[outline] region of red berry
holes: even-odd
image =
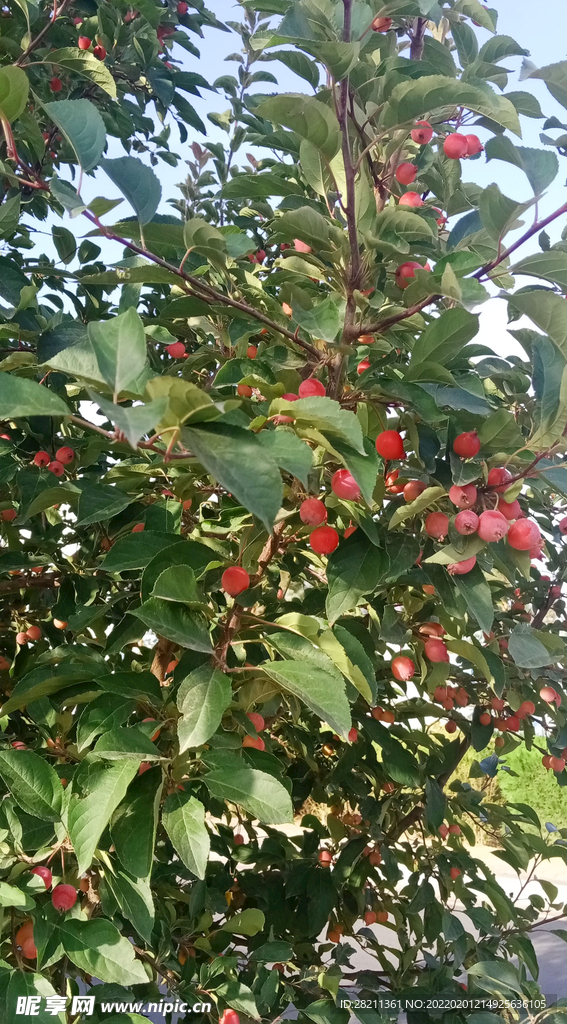
[[[467,155],[468,146],[467,137],[463,135],[455,133],[447,136],[444,142],[443,149],[446,156],[450,159],[459,159]]]
[[[256,712],[248,712],[247,717],[250,721],[258,733],[264,730],[265,726],[265,721],[263,716]]]
[[[354,533],[357,529],[357,528],[351,521],[351,524],[344,531],[344,539],[346,539]]]
[[[44,467],[48,465],[51,460],[50,454],[43,450],[39,450],[35,455],[33,461],[34,464],[39,467]]]
[[[545,686],[540,689],[539,694],[541,699],[548,703],[555,703],[556,699],[558,695],[554,688],[550,686]]]
[[[517,716],[513,715],[506,719],[506,727],[507,731],[515,732],[519,731],[520,727],[520,720]]]
[[[424,482],[416,480],[411,480],[403,487],[403,493],[405,501],[409,503],[413,501],[425,490],[427,485]]]
[[[0,514],[2,521],[6,522],[10,522],[14,520],[17,516],[17,511],[13,509],[4,509]]]
[[[395,272],[395,282],[398,287],[402,289],[407,288],[411,281],[415,276],[416,269],[425,269],[421,264],[415,261],[408,261],[398,266]]]
[[[78,45],[79,49],[84,50],[88,50],[91,45],[91,41],[89,37],[83,36],[79,36],[78,41]]]
[[[232,566],[225,570],[221,578],[221,585],[223,590],[233,598],[249,588],[250,578],[248,573],[242,566]]]
[[[461,876],[461,870],[455,867],[450,868],[450,876],[453,881],[457,879],[457,878]]]
[[[457,514],[454,521],[455,528],[460,535],[469,535],[475,533],[478,527],[479,521],[479,516],[470,509],[466,509]]]
[[[247,735],[243,738],[242,745],[243,748],[252,748],[257,749],[261,751],[265,751],[265,744],[264,740],[260,737],[254,737]]]
[[[239,384],[237,387],[237,393],[240,397],[244,397],[248,398],[252,396],[252,389],[249,385],[243,384]]]
[[[457,728],[457,724],[454,720],[450,720],[446,722],[445,727],[445,731],[448,733],[452,733],[456,732]]]
[[[360,344],[366,344],[364,345],[374,344],[376,338],[372,335],[361,335],[358,340]],[[363,294],[367,294],[364,291]]]
[[[339,469],[333,475],[331,481],[331,487],[333,491],[338,497],[349,500],[359,500],[361,495],[360,489],[356,481],[350,472],[346,469]]]
[[[50,887],[52,883],[52,874],[51,870],[47,867],[43,865],[37,865],[31,869],[31,873],[38,876],[43,880],[46,890]]]
[[[380,32],[385,32],[389,31],[392,25],[392,19],[388,17],[382,17],[376,16],[371,23],[371,27],[373,31]]]
[[[298,391],[300,398],[305,398],[319,396],[323,397],[326,393],[325,385],[320,381],[315,378],[309,378],[301,382]]]
[[[37,626],[32,625],[27,629],[26,633],[28,640],[37,641],[41,638],[42,634],[42,630]]]
[[[406,455],[403,440],[399,432],[392,430],[381,431],[376,438],[375,444],[377,453],[387,460],[397,460],[404,459]]]
[[[428,144],[431,140],[433,136],[433,130],[430,123],[424,120],[416,121],[416,127],[411,132],[411,140],[420,145]]]
[[[407,681],[413,677],[415,673],[415,664],[408,656],[396,656],[391,663],[391,667],[392,673],[397,680],[402,681]]]
[[[410,191],[405,193],[399,198],[399,206],[407,206],[415,208],[421,207],[423,205],[423,201],[420,195],[414,191]]]
[[[107,54],[105,47],[99,44],[94,47],[93,52],[94,56],[99,60],[103,61]]]
[[[468,508],[476,503],[477,497],[477,488],[472,484],[462,486],[454,485],[449,489],[449,497],[453,504],[460,508]]]
[[[377,914],[373,911],[370,910],[365,912],[364,917],[364,921],[367,926],[369,926],[375,923],[377,919]]]
[[[507,502],[503,497],[499,498],[497,509],[509,521],[515,520],[521,517],[523,513],[519,502],[517,499],[511,502]]]
[[[188,5],[185,0],[181,0],[177,5],[177,14],[182,16],[187,14],[188,9]]]
[[[253,345],[249,345],[246,352],[247,358],[251,360],[255,360],[257,356],[257,346]]]
[[[426,532],[429,536],[435,539],[441,539],[447,535],[449,524],[448,516],[445,513],[438,512],[434,513],[430,513],[427,517],[424,524]]]
[[[299,399],[299,395],[298,395],[294,393],[285,393],[280,397],[284,400],[292,402],[296,401]]]
[[[307,253],[307,254],[312,252],[312,249],[310,245],[306,243],[301,240],[296,238],[294,241],[294,247],[297,252]]]
[[[492,720],[490,714],[487,712],[483,712],[479,717],[479,721],[481,725],[485,726],[489,726]]]
[[[135,525],[132,529],[131,533],[140,533],[144,531],[145,529],[145,524],[141,522]]]
[[[567,516],[561,519],[559,523],[559,529],[562,535],[566,535],[567,533]]]
[[[479,516],[478,534],[481,539],[488,542],[497,542],[503,538],[509,531],[510,525],[507,519],[498,511],[486,510]]]
[[[47,467],[48,470],[58,477],[62,476],[64,473],[64,465],[60,462],[58,460],[54,460],[49,463]]]
[[[302,522],[314,526],[318,526],[327,520],[327,511],[324,504],[320,499],[314,498],[308,498],[303,501],[300,506],[299,512]]]
[[[538,526],[534,521],[523,518],[516,521],[511,524],[508,532],[508,542],[511,547],[517,550],[528,551],[541,541],[541,534]]]
[[[476,564],[476,555],[472,555],[474,556],[456,563],[448,564],[447,569],[450,575],[462,575],[466,574],[472,570]]]
[[[182,342],[178,341],[171,344],[166,347],[165,351],[173,358],[181,358],[185,356],[186,352],[185,346]]]
[[[447,837],[449,833],[449,828],[446,824],[442,824],[439,828],[438,830],[439,834],[444,841]]]
[[[477,135],[470,134],[465,136],[467,143],[467,156],[473,156],[483,151],[483,147]]]
[[[318,855],[318,860],[321,865],[327,867],[332,863],[333,858],[331,852],[327,850],[321,850]]]
[[[455,824],[451,824],[448,830],[450,835],[451,834],[456,835],[460,835],[461,833],[461,829],[459,825]]]
[[[76,17],[72,19],[72,23],[77,26],[83,23],[83,19],[80,17]]]
[[[370,368],[371,364],[368,359],[363,359],[357,366],[357,374],[360,375]]]
[[[456,454],[463,458],[473,458],[480,450],[481,445],[476,431],[472,431],[462,433],[456,437],[453,445],[453,449]]]
[[[21,631],[16,634],[16,643],[20,646],[26,645],[29,639],[26,632]]]
[[[56,455],[56,460],[63,464],[63,465],[67,465],[74,461],[75,457],[75,451],[70,447],[66,446],[57,450]]]
[[[435,663],[440,662],[449,662],[449,653],[445,643],[439,639],[432,638],[427,641],[424,646],[424,651],[425,655],[430,661]]]
[[[234,837],[234,844],[238,846],[244,844],[245,840],[244,836],[240,835],[241,834],[236,834]]]
[[[490,488],[496,491],[496,493],[504,493],[508,488],[508,483],[512,478],[512,474],[504,467],[494,467],[489,472],[487,480],[487,483]]]
[[[550,759],[550,767],[553,771],[557,772],[561,772],[565,769],[566,761],[564,758],[560,758],[552,756]]]
[[[347,736],[349,743],[353,743],[357,742],[358,736],[358,732],[356,728],[352,727],[349,731]]]
[[[225,1009],[221,1015],[219,1019],[219,1024],[240,1024],[240,1019],[238,1014],[235,1010],[231,1009]]]
[[[395,175],[398,182],[404,185],[409,185],[414,181],[417,175],[417,167],[415,164],[408,162],[402,162],[398,167]]]
[[[56,76],[52,78],[49,83],[50,90],[55,93],[61,91],[62,87],[62,83],[60,79]]]
[[[77,892],[72,885],[62,884],[55,887],[52,893],[52,903],[55,909],[65,911],[71,909],[77,901]]]
[[[326,555],[332,553],[338,545],[339,541],[339,535],[334,528],[327,526],[320,526],[311,533],[309,541],[311,548],[317,553]]]

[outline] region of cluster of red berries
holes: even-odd
[[[75,458],[75,452],[71,447],[65,446],[58,449],[55,454],[54,460],[47,451],[41,450],[36,453],[32,461],[34,465],[40,468],[45,467],[57,477],[62,476],[65,471],[65,466],[71,464]]]

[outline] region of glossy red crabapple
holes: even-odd
[[[454,521],[455,528],[460,535],[470,535],[476,532],[479,524],[479,516],[470,509],[466,509],[457,514]]]
[[[300,504],[299,513],[302,522],[310,525],[317,526],[323,524],[327,519],[327,511],[323,502],[317,498],[307,498]]]
[[[52,881],[52,872],[47,866],[43,865],[37,865],[31,869],[31,873],[41,878],[44,883],[46,889],[50,888]]]
[[[424,120],[416,121],[415,127],[411,132],[411,140],[420,145],[428,144],[431,140],[433,136],[433,129],[430,123]]]
[[[480,450],[481,445],[476,431],[470,431],[459,434],[455,439],[453,445],[453,449],[456,454],[463,458],[473,458]]]
[[[450,159],[460,159],[467,155],[468,146],[467,137],[463,135],[456,133],[447,136],[443,145],[443,149],[446,156]]]
[[[560,520],[560,521],[558,525],[559,530],[562,535],[566,535],[567,533],[567,515]]]
[[[464,575],[471,571],[476,564],[476,555],[470,556],[470,558],[454,563],[448,565],[447,570],[450,575]]]
[[[507,502],[502,496],[498,502],[497,510],[508,520],[511,521],[520,518],[523,514],[519,501],[516,499],[511,502]]]
[[[339,469],[333,475],[331,479],[331,487],[334,493],[339,497],[348,500],[358,500],[361,495],[360,489],[358,484],[348,469]]]
[[[511,547],[517,550],[528,551],[541,541],[541,534],[538,526],[534,521],[524,518],[515,521],[511,524],[508,532],[508,542]]]
[[[467,143],[467,156],[473,156],[483,151],[484,148],[480,140],[475,134],[469,134],[465,136]]]
[[[89,37],[85,36],[78,36],[78,45],[79,49],[84,50],[88,50],[91,45],[91,41]]]
[[[73,886],[65,884],[61,884],[54,888],[52,894],[52,903],[55,909],[65,911],[71,909],[77,901],[77,892]]]
[[[399,200],[399,206],[406,206],[416,208],[423,206],[423,200],[419,194],[419,193],[412,191],[408,191],[401,196]]]
[[[449,497],[453,504],[460,508],[468,508],[474,505],[477,499],[477,489],[473,484],[463,485],[453,485],[449,491]]]
[[[63,86],[61,79],[55,76],[50,79],[49,85],[51,92],[57,93],[61,91]]]
[[[391,667],[392,673],[397,680],[402,681],[407,681],[413,677],[415,673],[415,665],[412,659],[406,656],[396,656],[391,663]]]
[[[424,482],[417,480],[410,481],[404,486],[403,491],[405,501],[409,503],[413,501],[425,490],[427,486]]]
[[[106,58],[107,54],[106,48],[102,44],[97,44],[93,49],[93,53],[96,59],[102,61]]]
[[[504,467],[493,467],[489,472],[487,480],[487,485],[497,493],[504,493],[508,488],[509,481],[512,479],[512,474]]]
[[[371,27],[373,31],[378,32],[386,32],[390,30],[392,25],[392,19],[389,17],[382,17],[376,16],[371,23]]]
[[[242,566],[233,566],[226,569],[223,573],[221,579],[221,585],[223,590],[228,594],[233,597],[237,596],[248,588],[250,583],[250,578],[248,573]]]
[[[395,175],[398,182],[404,185],[408,185],[412,183],[417,176],[418,167],[414,164],[409,162],[401,162],[396,170]]]
[[[371,364],[368,359],[363,359],[357,366],[357,374],[360,375],[370,368]]]
[[[402,437],[396,430],[387,430],[382,432],[376,437],[375,446],[378,454],[388,461],[404,459],[406,454]]]
[[[262,715],[257,712],[248,712],[246,717],[248,718],[258,733],[262,731],[265,727],[265,721]]]
[[[310,536],[309,541],[312,550],[319,554],[330,554],[335,550],[339,543],[339,534],[334,528],[324,525],[313,530]]]
[[[175,342],[165,347],[166,352],[173,358],[182,358],[186,353],[185,345],[181,342]]]
[[[67,465],[73,462],[75,458],[75,453],[73,449],[69,446],[65,446],[58,449],[55,456],[56,460],[63,464],[63,465]]]
[[[486,510],[479,516],[478,534],[481,539],[488,542],[497,542],[503,538],[508,532],[510,528],[510,523],[502,514],[496,510]]]
[[[415,271],[418,269],[424,269],[422,265],[415,261],[408,261],[398,266],[395,272],[395,282],[398,287],[402,289],[407,288],[415,276]]]
[[[300,398],[317,397],[325,396],[326,392],[325,386],[322,382],[315,378],[309,378],[301,382],[298,391]]]
[[[425,530],[428,535],[435,539],[441,539],[447,535],[449,526],[449,517],[444,513],[438,511],[433,513],[429,513],[425,520]]]
[[[424,646],[424,651],[425,655],[430,661],[435,663],[440,662],[449,662],[449,653],[446,644],[441,640],[436,638],[432,638],[427,640]]]

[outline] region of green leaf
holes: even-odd
[[[2,411],[2,416],[7,420],[39,415],[63,418],[71,413],[62,399],[47,387],[9,373],[0,373],[0,407]]]
[[[211,423],[197,427],[191,427],[183,429],[183,438],[196,457],[213,479],[231,493],[251,512],[259,518],[270,532],[282,503],[283,493],[281,477],[277,465],[253,433],[238,427],[222,423]]]
[[[341,41],[329,42],[317,42],[308,43],[302,42],[302,49],[309,53],[328,68],[335,82],[339,82],[347,76],[359,60],[360,52],[360,42],[345,42]]]
[[[17,195],[5,200],[0,207],[0,237],[7,238],[14,232],[19,222],[20,216],[20,196]]]
[[[210,836],[204,822],[206,810],[200,801],[186,793],[176,792],[167,797],[163,807],[162,816],[163,824],[173,846],[184,865],[199,878],[204,879],[210,850]]]
[[[293,808],[289,794],[285,787],[272,776],[255,769],[232,770],[226,769],[217,769],[201,777],[214,798],[238,805],[265,824],[281,824],[293,821]]]
[[[29,83],[26,73],[16,65],[11,65],[0,69],[0,117],[10,123],[14,122],[23,112],[27,104],[29,92]]]
[[[142,437],[149,435],[161,420],[165,413],[168,403],[167,398],[160,398],[142,405],[127,407],[110,402],[94,392],[89,391],[90,397],[98,406],[108,419],[112,423],[125,435],[132,448],[136,449],[139,441]]]
[[[313,464],[313,454],[311,449],[290,430],[278,429],[273,431],[263,430],[258,435],[258,439],[270,457],[280,469],[296,477],[307,488],[308,476]]]
[[[556,660],[544,645],[533,633],[530,627],[520,622],[509,636],[508,647],[509,654],[520,668],[532,669],[545,667]]]
[[[142,760],[157,759],[160,755],[158,750],[141,729],[134,726],[123,727],[115,726],[104,732],[97,741],[94,748],[93,755],[109,760],[121,760],[127,757],[132,757],[139,764]]]
[[[125,197],[133,208],[140,224],[145,226],[154,216],[160,203],[162,191],[159,180],[152,169],[135,157],[126,156],[110,160],[106,159],[99,162],[102,168]]]
[[[538,290],[514,295],[512,301],[515,308],[528,317],[545,333],[549,336],[562,354],[567,360],[567,304],[564,297],[551,292]]]
[[[0,881],[0,907],[15,907],[24,911],[28,911],[34,908],[35,904],[34,900],[24,893],[17,886],[11,885],[4,881]]]
[[[256,908],[247,908],[233,915],[225,922],[221,926],[220,930],[232,934],[245,935],[251,937],[257,934],[263,930],[265,925],[265,916],[263,912]],[[256,952],[255,957],[261,959]],[[276,945],[275,942],[270,945]]]
[[[55,224],[52,228],[52,237],[60,259],[67,265],[75,258],[76,252],[76,243],[75,236],[66,228]]]
[[[124,798],[115,811],[111,821],[110,830],[118,858],[130,873],[139,878],[147,878],[151,871],[159,813],[161,793],[163,784],[161,769],[150,769],[132,781]]]
[[[1,750],[0,755],[0,775],[17,803],[23,810],[44,821],[58,821],[60,817],[63,792],[59,778],[54,770],[44,759],[34,752],[26,750]]]
[[[437,780],[432,778],[427,778],[425,792],[426,796],[425,805],[425,819],[427,826],[430,831],[436,831],[442,823],[446,812],[446,798]]]
[[[116,487],[99,485],[93,486],[87,484],[81,488],[78,505],[76,525],[81,526],[99,522],[112,518],[132,503],[133,498],[125,494]]]
[[[303,53],[296,51],[290,50],[288,51],[278,51],[277,53],[266,55],[271,60],[276,60],[282,63],[297,75],[307,81],[315,90],[318,86],[320,77],[320,72],[316,63],[308,58]],[[277,32],[282,32],[280,28]]]
[[[331,625],[342,615],[354,609],[362,597],[370,593],[375,589],[388,566],[388,559],[385,551],[371,543],[360,529],[342,542],[328,560],[327,571],[328,584],[327,613]]]
[[[116,99],[117,91],[114,79],[110,71],[103,62],[99,61],[93,54],[91,50],[85,51],[73,46],[49,51],[46,58],[51,64],[72,72],[85,78],[105,91],[111,98]]]
[[[202,255],[214,266],[222,268],[226,262],[226,238],[221,232],[201,218],[192,218],[185,223],[183,233],[184,243],[188,251],[194,251]]]
[[[118,573],[138,569],[143,569],[152,559],[176,540],[171,534],[150,531],[146,530],[141,538],[138,534],[129,534],[118,539],[102,561],[100,568],[109,573]],[[179,538],[179,543],[183,543],[182,538]]]
[[[88,337],[96,356],[101,375],[116,396],[127,390],[141,375],[145,367],[147,359],[146,341],[142,319],[133,307],[105,322],[91,321],[88,326]]]
[[[376,743],[383,749],[383,763],[385,770],[390,778],[402,785],[414,788],[420,785],[420,772],[416,761],[408,749],[380,722],[370,719],[365,723],[365,728],[372,741]]]
[[[186,604],[190,607],[204,607],[205,603],[202,595],[199,593],[194,573],[189,565],[179,564],[165,569],[159,576],[153,588],[151,596],[163,600]]]
[[[510,130],[520,137],[521,133],[517,111],[511,102],[504,97],[496,94],[489,85],[476,81],[474,85],[438,75],[402,82],[395,86],[385,107],[382,122],[384,127],[391,127],[431,115],[436,111],[453,105],[461,105],[479,114],[489,117],[501,126]]]
[[[366,455],[360,423],[355,414],[347,410],[343,410],[339,403],[327,397],[311,397],[289,402],[277,398],[270,407],[270,414],[281,412],[293,415],[297,427],[314,427],[332,441],[337,438],[350,446],[362,455]]]
[[[368,241],[371,245],[379,247],[381,242],[398,246],[400,242],[408,242],[434,238],[433,226],[429,219],[402,207],[387,207],[378,214],[375,221],[376,237],[369,237]]]
[[[453,575],[453,581],[464,598],[470,613],[476,620],[480,628],[487,633],[491,631],[494,615],[494,610],[491,590],[479,566],[475,565],[472,570],[464,575]]]
[[[327,342],[333,342],[340,328],[340,316],[338,306],[330,299],[326,299],[309,309],[304,309],[295,303],[293,307],[293,320],[308,333]]]
[[[479,317],[459,307],[445,310],[440,316],[433,320],[416,340],[411,353],[410,370],[406,375],[406,379],[412,379],[411,368],[422,363],[431,362],[439,363],[445,366],[450,364],[476,335],[479,328]]]
[[[179,645],[190,649],[207,653],[212,651],[211,643],[206,621],[202,616],[195,612],[190,612],[181,605],[155,598],[151,598],[136,609],[132,609],[131,613],[141,620],[148,628]]]
[[[484,420],[479,432],[479,437],[483,452],[499,452],[521,448],[524,442],[524,437],[513,414],[505,409],[500,409]]]
[[[508,990],[515,993],[522,993],[522,987],[517,968],[510,963],[502,960],[496,961],[480,961],[468,967],[468,973],[479,979],[479,983],[483,989],[492,992],[504,993]]]
[[[536,277],[559,284],[562,288],[567,289],[567,253],[560,250],[552,250],[547,252],[535,253],[526,257],[510,268],[510,273],[514,275],[526,275],[532,277]]]
[[[103,694],[87,705],[80,716],[77,728],[77,745],[79,753],[88,748],[96,737],[114,727],[122,725],[137,707],[135,701],[129,698],[122,698],[114,694]]]
[[[118,870],[115,875],[110,871],[106,871],[103,880],[103,906],[104,904],[104,888],[108,889],[117,905],[122,916],[132,923],[137,932],[150,945],[152,941],[152,934],[155,918],[155,910],[151,890],[147,881],[141,878],[134,879],[124,872]]]
[[[104,982],[126,985],[146,984],[148,979],[142,963],[135,959],[132,945],[109,920],[101,918],[84,921],[65,918],[58,923],[58,928],[65,952],[73,964],[86,973],[94,976]]]
[[[256,112],[261,116],[275,123],[291,129],[303,139],[307,139],[313,145],[330,161],[335,156],[341,145],[341,133],[335,113],[318,99],[302,94],[281,94],[264,101],[256,108]]]
[[[98,842],[113,813],[125,794],[128,785],[138,770],[138,762],[132,759],[119,761],[112,764],[106,764],[100,760],[92,761],[88,758],[83,761],[73,777],[68,810],[68,824],[69,834],[76,855],[79,875],[91,865]]]
[[[535,194],[540,196],[553,181],[558,173],[559,167],[558,159],[555,153],[542,149],[533,149],[515,146],[506,136],[498,135],[488,140],[485,148],[487,160],[498,159],[517,166],[525,172]]]
[[[192,672],[182,681],[177,694],[177,706],[182,716],[177,726],[180,754],[188,749],[200,746],[208,740],[218,729],[224,713],[230,704],[232,697],[232,688],[230,678],[210,665],[203,665]]]
[[[106,131],[104,122],[100,113],[93,103],[86,99],[60,100],[55,102],[43,103],[43,107],[51,121],[59,128],[74,150],[78,161],[84,171],[89,171],[98,165],[106,144]]]
[[[302,189],[296,183],[285,178],[281,174],[270,172],[263,172],[258,174],[238,174],[223,186],[222,194],[225,199],[269,199],[277,196],[302,195]]]
[[[265,673],[281,687],[301,700],[317,715],[340,735],[346,737],[351,725],[351,716],[343,681],[318,666],[297,661],[278,661],[265,663],[261,666]]]
[[[389,529],[393,529],[408,518],[412,518],[424,511],[446,494],[445,488],[435,486],[426,488],[414,501],[397,508],[390,519]]]
[[[521,79],[529,78],[543,80],[552,96],[564,107],[567,108],[567,61],[560,62],[545,66],[539,69],[526,61],[522,68]]]
[[[529,207],[529,203],[522,204],[510,199],[504,195],[496,184],[492,184],[482,190],[479,199],[479,211],[484,228],[495,240],[499,240],[507,234],[522,213]]]

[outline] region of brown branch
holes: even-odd
[[[13,580],[3,581],[0,582],[0,594],[5,594],[14,593],[20,590],[31,588],[56,587],[60,586],[60,578],[59,574],[39,575],[17,577]]]
[[[536,222],[514,243],[510,247],[503,251],[493,260],[481,268],[472,276],[478,280],[488,274],[532,237],[564,213],[567,213],[567,202],[554,212],[541,220]]]
[[[427,306],[435,302],[440,300],[443,296],[436,294],[429,296],[398,314],[392,316],[381,321],[353,328],[353,333],[351,336],[356,337],[367,334],[372,334],[381,333],[400,322],[420,312]]]
[[[417,17],[414,21],[413,26],[413,30],[409,33],[411,41],[410,52],[410,59],[417,61],[421,60],[423,55],[425,33],[427,22],[426,18]]]
[[[117,234],[110,229],[101,224],[100,220],[85,209],[83,213],[109,240],[113,240],[179,277],[189,286],[186,293],[209,304],[217,302],[239,310],[291,341],[310,355],[313,360],[320,361],[321,354],[315,347],[304,341],[294,333],[281,326],[247,303],[232,299],[208,285],[203,281],[191,275],[133,242]]]
[[[51,18],[38,34],[30,43],[15,63],[15,66],[21,67],[30,54],[34,51],[41,42],[52,27],[56,20],[64,11],[67,6],[69,6],[72,0],[63,0],[58,9],[55,3],[53,12]]]

